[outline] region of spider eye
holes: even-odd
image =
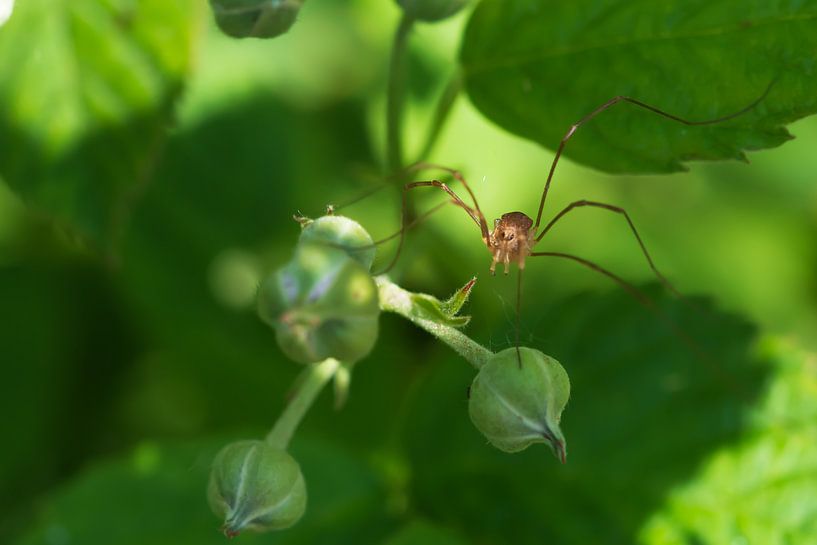
[[[509,241],[514,239],[514,233],[510,232],[506,232],[505,238]]]

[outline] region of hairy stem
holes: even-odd
[[[404,99],[406,80],[406,55],[409,35],[414,23],[414,19],[404,14],[396,30],[390,59],[387,94],[386,133],[386,158],[388,173],[394,173],[400,171],[403,166],[402,133],[402,126]]]
[[[305,375],[299,380],[294,394],[266,438],[267,443],[285,451],[294,433],[304,416],[311,406],[321,390],[334,376],[341,365],[339,361],[333,358],[329,358],[321,362],[313,364],[305,371]]]
[[[471,339],[456,328],[438,323],[423,317],[421,309],[417,308],[413,301],[411,292],[405,290],[393,283],[383,275],[376,277],[379,293],[380,306],[382,310],[399,314],[445,343],[467,360],[478,370],[492,354],[491,351]]]

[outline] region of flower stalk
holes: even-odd
[[[288,404],[266,437],[266,441],[269,445],[282,450],[286,450],[291,439],[298,426],[322,389],[335,375],[342,363],[333,358],[329,358],[321,362],[310,365],[304,372],[305,376],[300,381]]]

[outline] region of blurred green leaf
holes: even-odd
[[[456,532],[441,526],[433,524],[427,521],[421,519],[415,520],[407,524],[382,544],[385,545],[464,545],[468,542],[459,537]]]
[[[119,429],[111,424],[111,407],[120,390],[120,380],[140,346],[107,277],[86,263],[32,262],[0,267],[0,357],[6,374],[0,384],[0,414],[10,415],[0,421],[0,435],[5,438],[0,454],[0,542],[4,542],[28,514],[31,499],[38,496],[66,471],[75,471],[85,458],[104,450],[106,443],[119,440]]]
[[[412,492],[417,509],[425,515],[467,531],[467,537],[496,544],[581,544],[585,543],[632,544],[645,521],[673,488],[683,484],[714,451],[739,439],[747,426],[747,411],[753,407],[774,367],[754,353],[755,331],[744,320],[718,312],[699,300],[700,312],[678,301],[659,298],[661,312],[680,325],[710,357],[704,359],[688,348],[663,322],[619,291],[603,295],[586,294],[534,309],[539,321],[523,316],[522,323],[546,336],[532,343],[523,336],[523,344],[539,348],[563,363],[571,379],[571,398],[560,422],[570,448],[565,466],[556,463],[545,447],[534,447],[510,456],[490,446],[468,420],[465,389],[474,377],[465,362],[449,362],[435,369],[415,394],[411,415],[402,429],[413,471]]]
[[[624,3],[611,0],[584,0],[565,2],[533,0],[484,0],[474,12],[467,29],[461,54],[467,91],[476,107],[497,125],[554,150],[571,125],[616,95],[627,95],[689,120],[711,120],[740,110],[761,96],[772,80],[776,81],[768,96],[751,111],[731,121],[704,127],[688,127],[627,104],[619,104],[584,126],[564,149],[567,157],[606,172],[671,172],[685,169],[682,162],[697,159],[743,159],[743,151],[778,146],[791,137],[782,125],[817,111],[817,69],[813,53],[817,46],[817,1],[785,2],[710,0],[637,1]]]
[[[210,512],[206,499],[206,488],[210,464],[217,450],[228,441],[211,439],[197,442],[166,444],[142,442],[131,454],[120,459],[97,463],[54,494],[44,504],[40,520],[25,537],[18,541],[19,545],[37,545],[65,543],[135,545],[225,544],[227,540],[219,530],[221,521]],[[301,437],[295,441],[292,453],[302,467],[309,494],[307,513],[297,525],[285,531],[258,535],[247,532],[239,538],[243,543],[322,544],[374,542],[390,528],[385,517],[378,481],[364,463],[332,444]]]
[[[817,386],[817,357],[813,354],[804,354],[777,340],[770,340],[766,349],[779,364],[780,372],[771,385],[765,400],[755,416],[753,429],[738,445],[717,452],[707,461],[694,480],[669,496],[665,508],[654,515],[641,533],[641,541],[650,544],[680,545],[690,543],[732,544],[737,543],[759,543],[771,545],[805,545],[813,543],[817,532]]]
[[[73,227],[98,248],[108,251],[126,222],[131,203],[149,180],[160,153],[173,107],[187,75],[202,10],[199,2],[188,0],[29,0],[19,3],[10,21],[0,29],[0,154],[0,174],[25,201]]]

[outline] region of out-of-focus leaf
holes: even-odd
[[[138,345],[107,278],[88,264],[35,262],[0,267],[0,359],[4,373],[0,386],[0,414],[8,415],[0,421],[0,436],[5,437],[0,453],[0,542],[4,543],[30,510],[30,500],[40,494],[65,472],[75,470],[87,456],[99,453],[111,439],[118,440],[118,428],[111,426],[111,405],[119,390],[120,380]]]
[[[206,500],[206,488],[210,464],[216,452],[226,441],[222,439],[180,444],[142,443],[132,454],[121,459],[96,464],[58,491],[45,502],[39,522],[18,543],[24,545],[68,543],[134,545],[224,544],[227,540],[219,530],[221,522],[211,513]],[[372,543],[383,537],[389,528],[382,506],[381,492],[377,480],[365,464],[335,446],[321,441],[297,438],[291,452],[302,467],[309,494],[307,513],[296,526],[285,531],[258,535],[247,532],[239,538],[243,543],[313,544],[318,543]]]
[[[817,1],[787,2],[712,0],[673,0],[669,2],[596,0],[564,2],[533,0],[484,0],[469,21],[461,56],[467,90],[473,103],[488,118],[508,130],[554,150],[571,125],[616,95],[628,95],[680,117],[692,120],[709,120],[737,112],[761,96],[772,80],[776,82],[766,98],[751,111],[729,122],[702,127],[688,127],[627,104],[619,104],[582,127],[564,150],[567,157],[606,172],[669,172],[683,170],[683,160],[743,158],[743,151],[774,147],[791,138],[782,125],[817,111],[817,71],[813,53],[817,47]]]
[[[700,471],[696,479],[670,495],[665,508],[652,517],[641,534],[641,542],[656,545],[760,543],[771,545],[806,545],[814,543],[817,532],[817,397],[817,358],[812,354],[799,353],[779,341],[771,341],[768,348],[771,356],[779,363],[780,372],[771,385],[765,400],[755,416],[751,432],[737,445],[717,452]]]
[[[699,311],[677,301],[660,299],[660,311],[678,324],[710,355],[705,360],[689,349],[662,321],[631,300],[626,294],[617,292],[606,295],[583,295],[552,305],[529,306],[521,321],[543,338],[535,342],[522,341],[560,360],[571,377],[571,397],[560,422],[570,448],[566,465],[556,464],[545,447],[534,447],[509,456],[490,446],[468,420],[465,389],[474,377],[466,362],[445,362],[418,390],[403,433],[413,470],[412,492],[418,511],[467,531],[466,536],[495,544],[581,543],[632,544],[645,521],[671,490],[687,481],[710,454],[740,437],[747,423],[747,410],[753,406],[772,368],[753,353],[754,331],[745,321],[716,311],[698,301]]]
[[[72,226],[95,246],[107,250],[127,219],[131,202],[151,176],[173,108],[190,65],[191,53],[202,8],[194,0],[29,0],[19,3],[13,17],[0,31],[0,157],[0,175],[27,202]]]
[[[228,304],[218,295],[222,282],[212,275],[218,264],[233,263],[243,255],[250,270],[247,278],[227,281],[248,283],[252,294],[265,274],[289,260],[301,229],[291,218],[299,202],[311,205],[323,186],[336,181],[331,172],[345,157],[352,161],[368,150],[355,125],[363,121],[357,105],[345,103],[311,114],[288,110],[281,101],[267,95],[260,95],[214,113],[205,121],[181,128],[169,141],[166,156],[134,217],[122,246],[121,288],[132,305],[133,315],[165,352],[159,372],[152,373],[157,380],[171,375],[195,390],[201,401],[200,426],[268,425],[271,413],[259,410],[277,406],[298,369],[276,346],[274,333],[257,317],[253,297],[243,308]],[[354,136],[339,144],[341,132]],[[313,160],[315,156],[324,157],[326,162]],[[314,200],[299,197],[308,193]]]
[[[467,541],[463,540],[457,533],[447,528],[433,524],[424,520],[414,520],[406,525],[383,543],[383,545],[466,545]]]

